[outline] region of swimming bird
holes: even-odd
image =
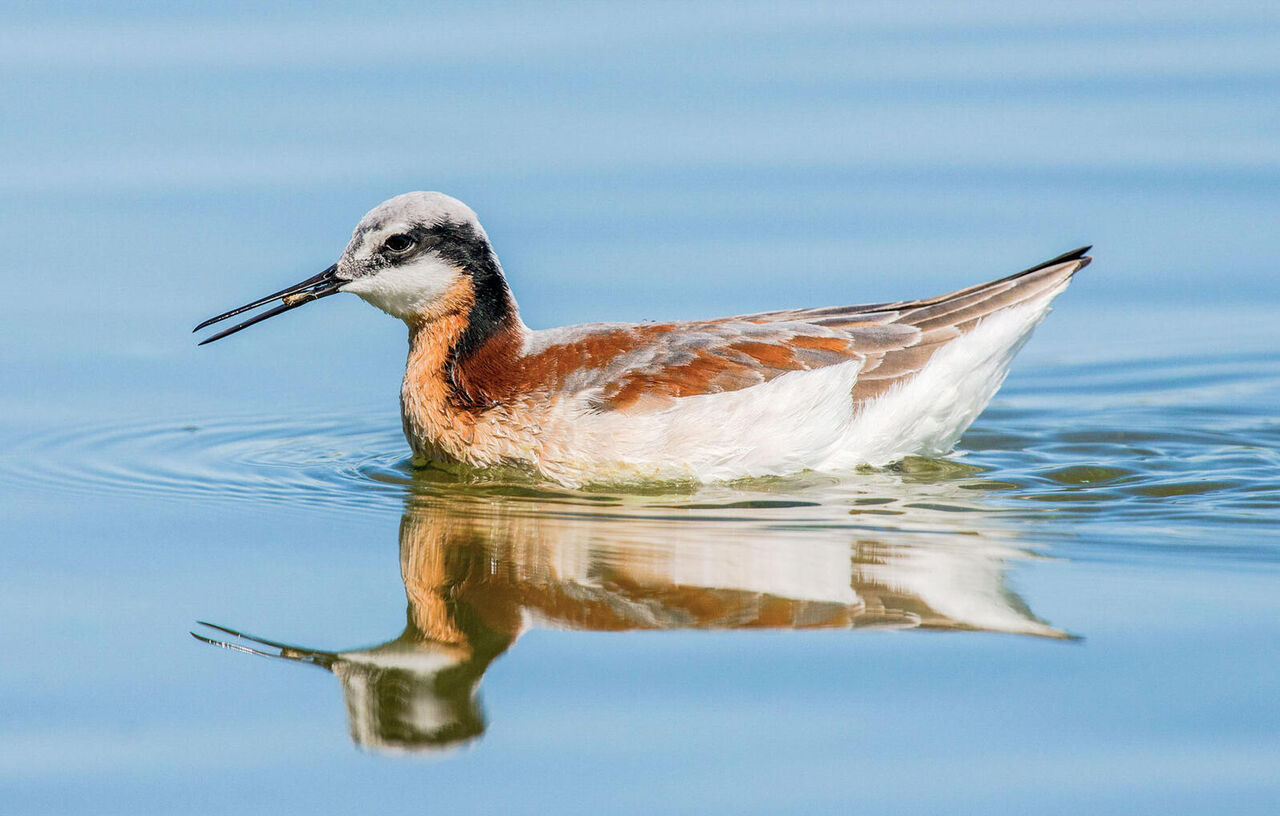
[[[489,239],[472,208],[440,192],[411,192],[389,199],[363,216],[339,260],[316,276],[203,322],[198,330],[277,300],[282,303],[204,340],[203,345],[310,302],[341,292],[352,293],[408,325],[409,351],[401,392],[402,425],[416,465],[439,460],[479,467],[507,465],[529,468],[565,486],[651,480],[715,481],[890,464],[908,455],[945,455],[995,394],[1014,356],[1076,272],[1090,262],[1086,246],[1011,276],[934,298],[868,305],[793,309],[701,321],[587,324],[535,331],[525,325]]]

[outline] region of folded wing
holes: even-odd
[[[1057,292],[1074,273],[1088,264],[1087,246],[1009,277],[930,299],[892,303],[772,312],[698,323],[637,327],[637,345],[619,354],[579,384],[594,411],[651,410],[680,397],[739,390],[768,381],[787,372],[817,369],[843,363],[860,362],[860,371],[851,396],[855,403],[873,399],[916,375],[943,346],[972,329],[988,315]]]

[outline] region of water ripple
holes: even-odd
[[[763,520],[774,514],[792,523],[893,524],[898,516],[960,519],[970,511],[1074,522],[1055,532],[1139,525],[1161,536],[1170,525],[1197,525],[1222,541],[1280,527],[1280,427],[1272,407],[1280,397],[1277,361],[1269,356],[1234,360],[1162,361],[1048,368],[1005,394],[962,440],[960,455],[942,459],[909,458],[893,466],[839,475],[805,474],[787,479],[758,479],[711,487],[665,484],[627,490],[566,490],[515,471],[477,473],[439,468],[412,469],[400,429],[381,412],[341,415],[248,416],[159,424],[141,422],[82,427],[33,436],[0,455],[0,483],[67,494],[146,495],[198,500],[308,505],[362,512],[403,507],[406,497],[448,496],[477,506],[496,500],[537,504],[540,512],[588,512],[600,518],[602,506],[626,501],[628,514],[647,506],[651,519],[672,513]],[[1069,381],[1076,400],[1062,400],[1047,383]],[[1219,397],[1216,403],[1202,400],[1208,380]],[[1124,379],[1137,366],[1142,376]],[[1219,369],[1206,381],[1205,367]],[[1122,379],[1138,390],[1119,387]]]
[[[167,424],[135,423],[78,428],[33,436],[9,450],[0,469],[0,480],[18,486],[51,489],[73,494],[164,496],[185,499],[207,499],[355,507],[398,506],[406,483],[412,480],[400,428],[358,416],[292,416],[288,417],[250,416]]]

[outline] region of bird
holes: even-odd
[[[704,483],[886,466],[910,456],[946,456],[1003,383],[1013,357],[1048,312],[1051,302],[1091,260],[1086,246],[1009,276],[933,298],[863,305],[790,309],[706,320],[583,324],[535,331],[526,326],[489,238],[472,208],[445,193],[420,191],[398,195],[373,208],[360,220],[339,260],[317,275],[200,323],[196,331],[279,300],[279,304],[201,341],[202,346],[300,306],[342,292],[351,293],[407,324],[409,347],[400,395],[402,425],[416,467],[436,463],[472,468],[515,467],[568,487],[658,481]]]

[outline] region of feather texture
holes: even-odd
[[[734,391],[764,383],[788,372],[814,370],[856,361],[862,364],[851,398],[855,404],[872,399],[920,372],[940,348],[970,330],[988,315],[1038,298],[1058,288],[1088,262],[1088,258],[1077,257],[932,299],[885,304],[780,311],[697,322],[658,324],[591,324],[534,333],[523,361],[525,374],[518,388],[584,391],[596,410],[651,410],[676,398]]]
[[[420,457],[454,459],[480,466],[502,463],[526,464],[565,484],[642,479],[718,480],[887,463],[910,454],[935,455],[947,452],[999,388],[1013,356],[1076,272],[1090,261],[1081,250],[1010,277],[931,299],[872,305],[791,310],[685,323],[591,324],[535,332],[511,321],[468,357],[441,364],[455,338],[441,334],[442,320],[426,326],[412,345],[404,392],[406,430]]]

